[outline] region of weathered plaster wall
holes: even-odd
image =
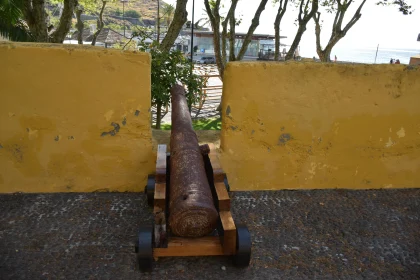
[[[420,187],[420,68],[392,65],[360,65],[301,63],[245,63],[229,63],[225,72],[223,98],[223,124],[221,136],[222,164],[233,190],[324,188],[395,188]]]
[[[414,56],[410,58],[410,60],[409,64],[412,65],[420,65],[420,55],[416,56]]]
[[[138,191],[143,189],[148,173],[153,172],[154,162],[154,155],[150,125],[150,58],[148,54],[124,52],[99,48],[40,44],[20,44],[0,43],[0,193],[23,192],[85,192],[98,190],[121,191]]]

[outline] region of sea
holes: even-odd
[[[375,64],[389,64],[392,57],[393,60],[399,59],[402,64],[409,64],[410,58],[411,57],[416,55],[420,55],[420,43],[418,49],[407,49],[387,48],[383,48],[379,47],[378,52],[376,48],[367,48],[351,49],[337,48],[332,50],[331,56],[331,60],[334,60],[334,57],[337,56],[337,60],[341,61],[358,63]],[[313,57],[308,54],[307,55],[303,50],[301,54],[304,57]]]

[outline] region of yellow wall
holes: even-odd
[[[304,63],[244,63],[229,63],[225,72],[223,98],[223,126],[221,136],[222,164],[233,190],[288,189],[313,188],[395,188],[420,187],[420,68],[395,65],[359,65]]]
[[[150,126],[150,58],[148,54],[124,52],[100,48],[39,44],[20,44],[0,43],[0,193],[23,192],[70,192],[102,190],[135,191],[143,190],[147,176],[154,168],[154,156]]]
[[[416,56],[414,56],[410,58],[410,60],[409,64],[412,65],[420,65],[420,55]]]

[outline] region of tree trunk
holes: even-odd
[[[56,43],[63,43],[63,42],[71,27],[71,22],[73,14],[74,9],[78,4],[77,0],[64,0],[64,7],[60,20],[59,24],[55,31],[51,34],[51,42]]]
[[[288,0],[285,0],[284,5],[283,7],[283,0],[280,0],[279,7],[274,24],[275,34],[275,55],[274,60],[277,61],[279,60],[280,54],[280,24],[283,17],[285,13],[287,8]]]
[[[173,19],[170,26],[169,25],[168,31],[160,46],[160,48],[164,51],[169,51],[173,45],[181,30],[183,26],[187,19],[188,14],[186,10],[186,7],[188,0],[177,0],[176,8],[174,14]]]
[[[229,20],[227,18],[223,21],[222,26],[222,30],[221,41],[222,39],[221,46],[222,44],[221,49],[222,59],[225,64],[227,60],[227,36],[228,38],[227,31],[227,24]]]
[[[294,39],[294,40],[287,54],[286,55],[285,60],[289,60],[292,59],[296,50],[299,45],[303,34],[306,30],[306,24],[302,25],[299,25],[299,27]]]
[[[82,7],[80,6],[79,5],[76,9],[76,15],[77,21],[76,25],[78,33],[77,35],[78,43],[82,45],[83,43],[83,30],[84,24],[81,19],[81,15],[83,11]]]
[[[157,0],[157,5],[158,3],[157,9],[158,7],[157,12],[157,23],[156,21],[157,27],[157,41],[159,45],[160,41],[160,0]]]
[[[205,6],[213,31],[214,53],[215,51],[216,62],[219,72],[219,76],[222,82],[223,80],[224,74],[225,62],[222,57],[220,45],[220,13],[219,15],[220,4],[221,0],[216,0],[215,6],[213,10],[211,8],[209,2],[209,0],[205,0],[204,2]],[[220,102],[216,110],[220,112],[221,110],[221,104]]]
[[[232,47],[232,39],[233,37],[233,42],[234,44],[235,34],[235,12],[238,1],[239,0],[232,0],[232,2],[227,15],[222,24],[222,29],[223,27],[222,34],[222,57],[224,64],[227,62],[227,42],[228,36],[229,38],[229,51],[230,49],[229,56],[229,60],[234,62],[235,58],[234,47]],[[229,36],[227,31],[228,23],[230,28],[230,32]]]
[[[225,61],[224,61],[221,53],[220,38],[220,30],[219,26],[213,28],[214,30],[214,34],[217,34],[217,36],[215,36],[214,37],[214,50],[216,58],[216,64],[217,64],[219,72],[219,75],[221,78],[222,81],[223,79],[225,65]],[[217,58],[218,56],[219,58],[218,60]],[[216,39],[215,39],[216,37],[218,38]]]
[[[32,6],[30,5],[30,1],[27,1],[31,7],[31,11],[28,19],[26,20],[32,35],[35,42],[48,42],[49,40],[48,36],[47,23],[47,15],[45,11],[45,0],[32,0]]]
[[[274,25],[275,25],[275,53],[274,60],[277,61],[279,60],[280,54],[280,20],[277,24],[277,18],[276,16],[276,21]]]
[[[213,31],[214,53],[215,51],[216,62],[219,72],[220,79],[223,81],[223,79],[225,63],[223,60],[221,52],[220,39],[220,16],[219,12],[220,4],[220,0],[217,0],[215,6],[214,10],[211,9],[209,2],[209,0],[205,0],[204,2],[207,14],[208,14]]]
[[[343,30],[342,27],[342,23],[346,13],[348,9],[352,2],[346,2],[342,3],[337,1],[336,3],[337,5],[335,18],[332,29],[332,33],[328,43],[324,50],[322,49],[320,40],[321,34],[320,18],[321,14],[320,12],[314,13],[313,17],[315,24],[316,45],[316,49],[321,62],[329,62],[332,60],[330,58],[333,47],[343,38],[351,27],[360,19],[361,15],[361,10],[366,2],[366,0],[363,0],[356,11],[352,18],[347,24]]]
[[[262,12],[265,8],[266,4],[269,0],[261,0],[260,4],[255,14],[251,24],[245,37],[241,48],[237,56],[237,60],[242,60],[243,56],[244,56],[250,42],[251,42],[253,34],[256,28],[258,27],[259,23],[259,19]]]
[[[161,102],[157,102],[156,106],[157,110],[156,115],[156,129],[160,129],[161,127],[162,111],[162,104]]]
[[[97,30],[93,35],[91,46],[95,46],[96,42],[98,36],[102,30],[104,26],[103,19],[103,14],[105,7],[107,3],[107,1],[102,1],[102,7],[100,13],[99,18],[97,22]]]
[[[305,1],[305,0],[300,0],[299,16],[298,17],[299,27],[293,42],[287,54],[286,55],[285,60],[289,60],[293,58],[295,52],[300,43],[303,34],[306,30],[306,26],[310,19],[312,19],[315,14],[317,13],[319,5],[318,6],[319,2],[318,0],[312,0],[312,6],[310,11],[308,13],[307,7],[310,2],[311,1],[307,0],[306,1],[306,5],[303,5]]]
[[[321,62],[331,62],[331,59],[330,59],[332,48],[327,48],[323,50],[317,50],[317,53]]]
[[[236,33],[235,29],[236,25],[236,21],[234,13],[234,10],[233,13],[232,17],[230,17],[229,22],[230,27],[229,42],[229,61],[234,61],[236,60],[235,49]],[[235,10],[236,8],[236,3],[235,5]],[[236,2],[237,4],[237,1]]]

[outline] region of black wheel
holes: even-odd
[[[153,207],[154,203],[154,199],[155,183],[155,179],[154,175],[149,175],[148,178],[147,184],[145,187],[145,192],[147,197],[148,205],[151,207]]]
[[[243,225],[238,225],[237,228],[237,234],[236,253],[233,257],[233,262],[235,266],[240,267],[245,267],[249,266],[250,261],[251,257],[251,236],[247,226]]]
[[[148,272],[152,271],[153,257],[153,226],[144,225],[140,227],[137,241],[135,250],[136,250],[139,267],[141,271]]]

